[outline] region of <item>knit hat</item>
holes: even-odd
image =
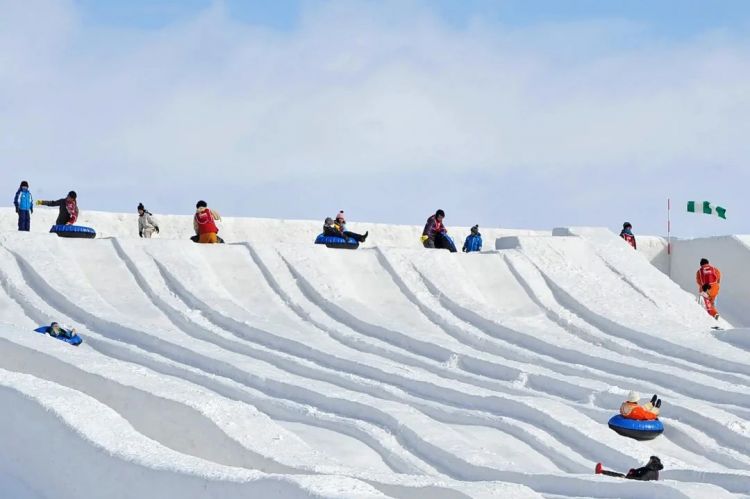
[[[326,217],[325,221],[324,222],[325,225],[332,225],[334,221],[330,217]]]
[[[336,220],[342,219],[341,220],[345,221],[345,217],[344,212],[343,210],[340,210],[336,216]]]
[[[29,186],[28,182],[24,180],[20,183],[20,187],[29,187]]]
[[[626,222],[623,224],[623,228],[625,229],[628,228],[632,228],[632,224],[628,222]]]
[[[77,199],[77,193],[74,191],[70,191],[67,197],[71,198],[72,199]]]
[[[146,211],[144,205],[141,203],[139,203],[137,209],[139,211]]]
[[[470,228],[471,233],[475,234],[478,233],[478,224],[473,226]]]
[[[638,392],[634,391],[630,391],[628,395],[627,401],[629,402],[636,403],[640,400],[640,395]]]
[[[445,213],[442,209],[438,209],[436,212],[436,217],[440,216],[441,217],[445,217]]]
[[[203,208],[207,207],[207,203],[205,201],[201,200],[199,200],[196,204],[196,208],[200,208],[203,207]]]

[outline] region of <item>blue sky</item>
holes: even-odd
[[[679,236],[746,232],[750,104],[750,1],[474,0],[397,1],[241,0],[208,1],[0,0],[0,109],[6,119],[0,123],[0,159],[16,167],[0,169],[0,181],[12,192],[22,171],[38,197],[55,197],[73,188],[80,192],[82,208],[130,211],[142,201],[154,212],[188,213],[201,197],[228,215],[320,219],[342,208],[359,220],[419,224],[438,207],[446,210],[448,224],[540,228],[568,225],[605,225],[617,230],[626,219],[641,233],[664,233],[666,197],[672,197],[676,207],[691,199],[712,201],[728,208],[728,222],[675,213],[673,225]]]
[[[527,26],[542,23],[552,23],[611,18],[627,19],[643,24],[669,38],[691,36],[711,29],[734,30],[746,30],[750,12],[750,3],[743,0],[480,0],[435,0],[415,1],[405,0],[393,5],[395,9],[409,9],[409,5],[420,5],[430,9],[445,22],[457,28],[464,27],[475,18],[510,26]],[[130,0],[126,2],[114,0],[76,0],[87,22],[145,28],[158,28],[184,19],[212,5],[212,0]],[[283,30],[292,30],[299,26],[302,11],[323,8],[327,2],[323,0],[223,0],[228,12],[236,20]]]

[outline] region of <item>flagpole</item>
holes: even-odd
[[[671,279],[671,220],[670,216],[671,202],[670,198],[668,198],[667,203],[667,231],[668,235],[667,240],[668,265],[668,274]]]

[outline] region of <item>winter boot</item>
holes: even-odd
[[[660,408],[661,404],[661,399],[658,399],[656,402],[655,406],[656,408]]]
[[[656,403],[657,399],[658,398],[656,394],[654,394],[650,401],[650,402],[653,407]]]

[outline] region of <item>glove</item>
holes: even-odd
[[[159,233],[159,227],[156,227],[155,225],[154,230],[156,233]]]
[[[36,200],[35,203],[37,205],[42,205],[42,200]]]
[[[143,232],[141,231],[139,231],[139,237],[143,238]]]
[[[428,236],[426,235],[422,235],[420,238],[421,242],[423,243],[427,241],[428,240]]]

